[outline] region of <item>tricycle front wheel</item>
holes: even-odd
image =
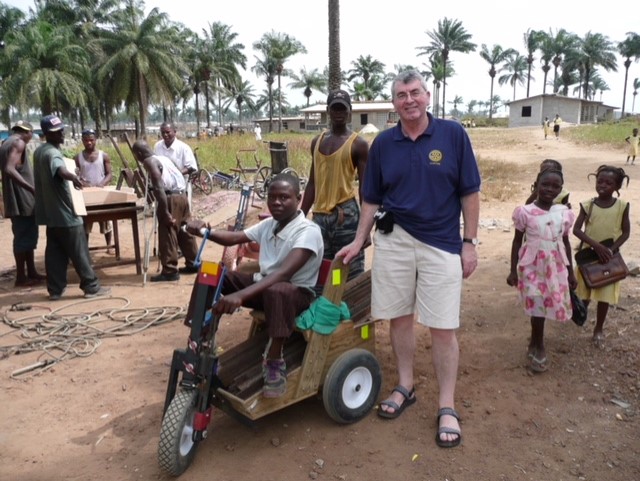
[[[193,440],[194,426],[195,405],[197,394],[197,389],[179,391],[171,402],[163,418],[158,449],[158,458],[160,466],[167,472],[174,476],[179,476],[188,468],[194,458],[198,442]]]

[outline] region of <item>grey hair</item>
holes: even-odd
[[[395,91],[396,85],[400,83],[405,85],[419,79],[421,85],[425,92],[429,92],[426,80],[421,73],[416,70],[411,69],[401,72],[396,76],[392,82],[391,87],[391,91],[392,99],[395,98]]]

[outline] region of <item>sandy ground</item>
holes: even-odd
[[[515,290],[505,285],[512,234],[510,217],[514,207],[524,200],[542,158],[556,158],[564,164],[566,183],[576,212],[578,202],[594,195],[594,186],[585,176],[604,163],[623,165],[625,152],[571,144],[567,139],[544,141],[540,129],[472,130],[471,135],[478,155],[519,164],[518,193],[508,201],[482,201],[478,271],[464,284],[462,326],[459,332],[461,355],[456,407],[462,416],[463,446],[447,451],[435,447],[436,384],[430,360],[429,332],[418,326],[417,385],[418,402],[395,421],[383,421],[373,412],[355,425],[337,425],[328,417],[319,398],[312,398],[259,420],[254,431],[221,413],[214,413],[209,439],[200,444],[195,460],[181,479],[230,481],[365,480],[625,480],[640,480],[640,347],[639,280],[632,277],[623,282],[620,306],[608,314],[605,349],[599,350],[590,344],[594,308],[588,325],[549,323],[546,334],[550,371],[536,376],[525,370],[529,323],[517,301]],[[96,269],[104,285],[113,287],[112,299],[83,301],[72,269],[66,297],[55,303],[47,300],[45,288],[13,289],[10,222],[0,219],[0,240],[6,247],[0,261],[0,308],[5,318],[31,327],[27,335],[37,337],[36,328],[48,329],[41,316],[53,310],[61,319],[73,318],[72,313],[87,315],[104,309],[119,319],[137,317],[139,322],[116,337],[104,337],[97,347],[91,342],[99,336],[92,335],[85,346],[73,346],[88,355],[65,360],[41,372],[32,370],[12,380],[12,372],[51,357],[42,351],[28,352],[18,329],[0,324],[0,346],[19,346],[0,362],[0,480],[136,480],[169,479],[159,468],[156,455],[171,351],[185,344],[188,332],[180,321],[158,323],[174,314],[179,319],[191,290],[192,277],[184,276],[178,283],[144,284],[132,265]],[[221,224],[235,216],[238,194],[227,193],[196,199],[196,214]],[[623,250],[628,261],[637,261],[640,184],[636,166],[627,168],[632,183],[621,194],[631,203],[632,237]],[[382,399],[396,382],[386,323],[377,325],[376,355],[383,369]],[[226,349],[246,336],[249,322],[246,311],[223,319],[218,340]],[[132,257],[130,229],[121,221],[124,256]],[[219,260],[222,249],[209,244],[205,257]],[[10,306],[20,302],[32,306],[30,311],[9,311]],[[43,265],[44,234],[37,253],[37,264]],[[103,237],[95,230],[90,245],[100,245]],[[156,274],[157,261],[151,258],[150,274]],[[97,266],[107,254],[94,252]],[[121,321],[96,328],[124,327]]]

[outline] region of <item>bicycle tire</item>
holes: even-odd
[[[203,168],[199,171],[198,175],[198,179],[199,189],[206,195],[212,194],[213,186],[213,179],[209,171]]]

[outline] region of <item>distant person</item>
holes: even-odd
[[[182,225],[187,223],[191,217],[187,196],[185,191],[186,183],[182,174],[169,158],[161,155],[155,154],[144,140],[138,140],[132,145],[132,150],[138,161],[142,162],[150,181],[152,192],[157,203],[156,215],[158,223],[158,253],[162,269],[161,273],[150,278],[150,282],[159,282],[176,281],[180,279],[180,274],[195,274],[198,270],[194,263],[198,249],[194,237],[180,229]],[[178,248],[180,248],[185,258],[185,266],[178,270]]]
[[[176,138],[177,130],[175,124],[168,122],[164,122],[160,127],[160,132],[162,139],[155,144],[154,149],[155,153],[170,159],[183,175],[186,183],[185,189],[190,207],[192,198],[192,186],[189,180],[189,175],[197,171],[198,167],[194,153],[190,146],[184,142]]]
[[[539,172],[550,169],[556,170],[562,172],[562,166],[559,161],[552,159],[544,159],[540,165]],[[570,194],[564,187],[558,196],[554,200],[554,204],[562,204],[567,205],[570,209],[569,198]],[[537,180],[531,185],[531,193],[525,202],[525,205],[530,204],[536,200],[538,196],[538,189]]]
[[[255,139],[257,142],[262,141],[261,128],[259,124],[256,124],[254,129]]]
[[[638,134],[639,131],[638,128],[633,128],[631,136],[626,137],[625,141],[629,144],[628,149],[628,155],[626,160],[626,164],[629,164],[629,160],[631,159],[631,165],[634,165],[635,159],[638,153],[639,146],[640,142],[640,138]]]
[[[544,122],[543,120],[542,126],[544,134],[544,139],[547,140],[548,134],[549,134],[551,129],[550,122],[548,118],[549,117],[545,117]]]
[[[479,217],[481,180],[476,158],[467,133],[459,123],[434,117],[427,111],[431,98],[425,78],[413,69],[399,74],[391,84],[392,103],[400,118],[397,125],[378,134],[370,148],[364,176],[362,211],[355,240],[335,254],[347,263],[360,254],[377,217],[372,268],[371,318],[390,320],[390,338],[395,358],[398,380],[388,397],[379,404],[378,416],[393,420],[416,401],[414,367],[416,344],[414,329],[415,313],[421,324],[429,328],[432,342],[431,352],[438,387],[436,420],[438,425],[435,441],[440,448],[452,448],[459,445],[462,439],[459,414],[453,406],[459,359],[459,350],[456,331],[459,326],[462,282],[475,271],[477,264],[477,233]]]
[[[253,275],[236,271],[227,272],[222,287],[223,296],[212,308],[218,314],[231,314],[241,306],[264,310],[270,340],[265,350],[263,366],[263,396],[270,398],[280,397],[286,393],[287,368],[283,355],[284,342],[293,332],[296,317],[303,311],[308,308],[315,298],[314,290],[322,260],[322,239],[319,227],[307,218],[298,209],[300,198],[299,180],[295,176],[280,173],[273,178],[268,187],[267,204],[271,217],[242,231],[210,230],[208,238],[221,245],[230,246],[254,241],[260,245],[259,272]],[[197,235],[206,224],[202,221],[195,220],[187,224],[188,231]]]
[[[4,216],[11,220],[13,239],[13,251],[16,267],[15,287],[28,287],[42,282],[46,277],[37,272],[34,258],[38,240],[39,234],[34,211],[35,203],[34,174],[27,152],[27,145],[33,136],[33,128],[30,123],[20,120],[12,127],[10,136],[0,145],[0,170],[2,174],[2,197],[4,205]]]
[[[569,236],[576,215],[565,205],[553,203],[563,189],[564,179],[561,171],[550,168],[539,172],[536,179],[536,199],[533,203],[517,207],[512,216],[515,228],[514,238],[512,243],[510,272],[507,278],[507,284],[517,288],[526,314],[531,317],[531,335],[527,350],[528,366],[535,373],[545,372],[548,368],[548,361],[544,344],[544,328],[546,319],[565,322],[573,317],[569,289],[574,289],[577,283],[572,267],[571,248]]]
[[[112,179],[112,169],[110,156],[105,152],[96,148],[97,137],[95,129],[84,129],[81,134],[81,138],[84,148],[84,150],[77,154],[74,159],[80,176],[82,180],[87,186],[98,187],[104,187],[110,184]],[[112,232],[113,230],[111,221],[99,222],[100,232],[104,235],[107,247],[111,246]],[[86,225],[86,232],[88,236],[92,229],[92,223]]]
[[[67,180],[72,182],[74,189],[82,189],[83,184],[79,176],[67,169],[60,147],[64,141],[64,124],[56,115],[47,115],[41,119],[40,125],[47,142],[40,145],[34,153],[35,211],[37,224],[46,226],[47,243],[45,253],[45,263],[47,275],[47,287],[50,300],[59,300],[67,287],[67,269],[70,260],[80,280],[80,287],[84,292],[84,298],[111,295],[111,289],[101,286],[92,266],[85,232],[83,219],[75,213]]]
[[[556,114],[554,119],[553,122],[553,131],[557,141],[558,139],[559,141],[560,124],[561,126],[562,120],[559,115],[560,114]]]
[[[312,209],[314,222],[320,226],[324,241],[324,258],[333,259],[339,250],[354,240],[360,217],[360,208],[361,192],[368,151],[368,142],[348,127],[352,108],[349,94],[343,90],[336,90],[329,93],[327,100],[327,111],[329,119],[329,129],[313,139],[311,143],[311,165],[309,179],[304,191],[301,208],[305,215]],[[353,278],[364,271],[365,254],[363,249],[350,264],[349,278]],[[357,178],[358,188],[354,183]]]
[[[629,203],[619,198],[619,192],[625,179],[629,182],[629,177],[622,168],[602,164],[595,173],[591,173],[588,177],[595,177],[596,197],[580,203],[580,211],[573,227],[573,233],[581,242],[580,246],[584,245],[592,247],[601,262],[607,262],[621,247],[630,237],[630,228]],[[591,289],[586,285],[578,268],[576,275],[578,283],[576,293],[584,302],[587,307],[591,301],[597,301],[596,320],[592,340],[593,344],[599,348],[604,347],[604,338],[603,328],[610,304],[618,304],[620,293],[620,281],[599,288]],[[603,243],[607,239],[613,239],[612,243],[607,245]],[[613,197],[614,192],[618,194],[618,198]]]

